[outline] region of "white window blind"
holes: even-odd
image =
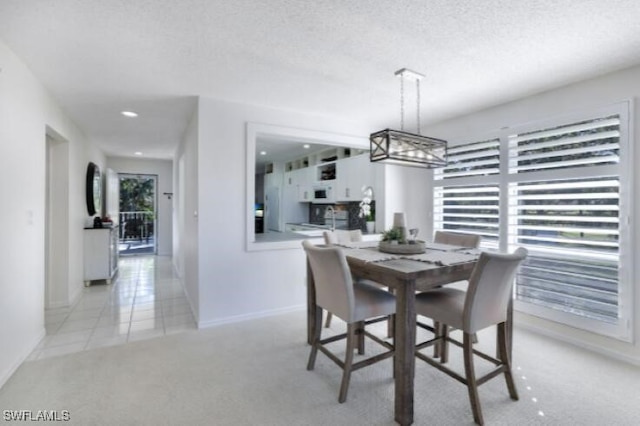
[[[616,116],[594,119],[548,129],[513,135],[509,135],[509,173],[525,173],[534,171],[584,167],[607,164],[617,164],[619,160],[620,119]]]
[[[495,175],[500,172],[500,139],[489,140],[450,148],[447,150],[448,162],[447,166],[443,168],[435,169],[434,179],[448,179],[478,176]]]
[[[512,184],[510,192],[510,239],[512,244],[529,248],[531,254],[522,267],[516,283],[516,299],[581,317],[599,320],[614,324],[618,321],[619,219],[619,182],[617,178],[603,177],[582,180],[578,179]]]
[[[571,315],[574,319],[582,318],[616,325],[621,317],[619,309],[620,231],[620,116],[613,115],[582,120],[548,128],[509,135],[509,173],[523,176],[528,180],[509,183],[509,245],[529,247],[531,254],[522,267],[516,281],[516,299],[525,303]]]
[[[434,194],[434,228],[480,235],[484,247],[498,248],[499,222],[499,185],[477,185],[475,186],[450,186],[436,188]]]
[[[490,248],[498,248],[500,187],[496,178],[500,172],[500,140],[496,138],[449,148],[447,153],[448,157],[448,165],[444,168],[434,170],[434,178],[441,181],[442,186],[436,186],[434,192],[434,227],[438,229],[469,233],[480,235],[483,247]]]
[[[517,275],[515,288],[516,308],[527,313],[628,341],[631,337],[631,316],[633,300],[631,296],[630,225],[626,219],[632,205],[628,162],[630,147],[628,140],[628,103],[620,103],[595,113],[503,130],[497,138],[480,142],[455,146],[449,150],[450,165],[434,172],[434,228],[482,235],[482,247],[511,251],[520,246],[526,247],[530,253]]]

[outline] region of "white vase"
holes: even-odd
[[[366,229],[368,234],[372,234],[375,233],[375,222],[373,221],[367,221],[366,224]]]

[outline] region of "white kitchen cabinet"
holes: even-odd
[[[296,194],[296,200],[299,202],[310,202],[313,200],[312,185],[313,168],[307,167],[294,170],[285,173],[285,187],[290,187],[292,192]]]
[[[301,177],[301,172],[306,169],[297,169],[284,173],[284,185],[282,193],[282,201],[281,212],[284,223],[300,223],[308,220],[308,205],[303,203],[299,202],[299,184]]]
[[[91,281],[96,280],[106,280],[109,285],[118,269],[118,240],[117,227],[110,227],[106,228],[84,228],[84,278],[85,286],[89,286]]]
[[[359,155],[353,157],[337,160],[336,201],[361,201],[363,196],[362,191],[362,186],[370,186],[375,188],[375,166],[369,160],[369,155]]]
[[[306,167],[298,170],[297,178],[298,200],[300,202],[311,202],[313,199],[313,194],[312,187],[314,172],[313,168]]]

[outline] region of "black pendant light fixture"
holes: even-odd
[[[424,76],[414,71],[404,68],[394,72],[401,80],[401,130],[384,129],[370,135],[370,161],[383,163],[426,168],[435,168],[447,166],[447,142],[436,138],[420,135],[420,81]],[[404,132],[404,80],[415,80],[417,93],[417,133]]]

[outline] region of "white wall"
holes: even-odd
[[[198,168],[199,243],[198,248],[199,268],[199,325],[205,326],[256,317],[303,307],[305,303],[306,281],[305,258],[301,248],[250,252],[245,251],[247,206],[245,199],[246,177],[246,123],[251,122],[349,135],[367,137],[372,129],[364,123],[355,123],[333,118],[201,98],[199,104]],[[397,205],[396,210],[407,211],[405,206]],[[413,212],[406,212],[411,217]]]
[[[393,225],[394,212],[405,212],[406,225],[407,229],[415,228],[419,229],[418,239],[431,240],[432,232],[432,201],[431,192],[432,172],[426,169],[393,165],[386,165],[385,170],[385,219],[384,229],[390,229]],[[403,207],[399,210],[397,206]]]
[[[640,67],[635,67],[551,91],[434,125],[429,127],[429,135],[451,140],[482,136],[497,129],[552,117],[596,108],[629,99],[637,100],[640,95]],[[517,322],[561,338],[628,361],[640,364],[640,315],[635,315],[634,326],[634,344],[625,343],[523,314],[519,314],[516,318]],[[631,223],[636,224],[633,238],[634,246],[638,247],[640,231],[640,195],[636,191],[634,209]],[[631,118],[635,130],[631,137],[631,145],[640,140],[640,108],[636,107]],[[634,298],[636,311],[640,308],[640,290],[634,279],[635,294],[630,296]],[[640,157],[640,149],[635,147],[633,164],[638,164]],[[640,265],[640,253],[634,251],[633,265]],[[633,185],[637,188],[640,174],[635,173]]]
[[[169,199],[164,193],[173,193],[173,162],[169,160],[148,159],[115,157],[107,157],[107,167],[118,173],[141,174],[157,175],[157,181],[156,195],[157,203],[157,213],[156,215],[158,228],[156,233],[157,241],[157,255],[168,256],[172,255],[173,245],[173,236],[172,227],[174,203],[173,198]]]
[[[175,198],[174,205],[175,209],[174,220],[176,231],[174,235],[174,265],[182,280],[185,289],[186,295],[196,319],[198,319],[200,314],[199,300],[200,296],[199,270],[198,245],[199,241],[198,214],[198,137],[199,133],[198,106],[186,130],[182,141],[175,155],[174,180]]]
[[[69,225],[69,142],[62,140],[56,135],[51,135],[52,130],[48,129],[47,134],[47,156],[46,165],[48,169],[47,184],[47,203],[45,208],[48,214],[45,218],[45,259],[47,271],[45,278],[45,309],[68,306],[70,299],[69,295],[73,288],[69,286],[69,249],[68,245]]]
[[[24,64],[0,41],[0,134],[0,196],[4,207],[1,212],[0,241],[4,247],[0,262],[0,342],[4,342],[0,351],[0,386],[4,383],[44,335],[45,226],[46,172],[46,132],[49,127],[69,143],[69,188],[68,277],[69,281],[68,302],[75,300],[83,288],[82,231],[86,218],[84,187],[87,161],[104,166],[104,156],[88,142],[80,131],[64,114],[52,98]]]

